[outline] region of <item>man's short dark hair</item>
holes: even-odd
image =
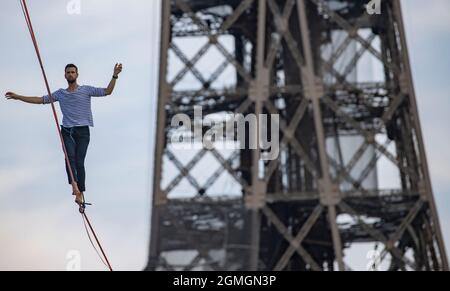
[[[68,64],[67,66],[66,64],[65,71],[69,68],[75,68],[77,73],[78,73],[78,67],[76,65],[72,64]]]

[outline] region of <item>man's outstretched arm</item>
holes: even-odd
[[[111,95],[113,93],[115,86],[117,78],[118,80],[118,76],[122,71],[122,64],[116,64],[114,68],[114,71],[113,76],[108,86],[105,91],[106,96],[107,95]]]
[[[5,95],[6,99],[11,100],[18,100],[26,103],[35,104],[43,104],[43,98],[41,97],[33,97],[23,96],[16,94],[12,92],[7,92]]]

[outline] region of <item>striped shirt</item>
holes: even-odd
[[[91,97],[101,97],[106,96],[105,88],[98,88],[90,86],[79,86],[74,92],[70,92],[65,89],[60,89],[53,93],[52,92],[53,102],[59,102],[63,117],[62,125],[69,128],[79,126],[87,126],[94,127],[91,105]],[[42,97],[42,104],[50,104],[50,97],[46,95]]]

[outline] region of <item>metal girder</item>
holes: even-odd
[[[230,268],[234,270],[331,270],[335,263],[340,270],[350,270],[351,258],[344,257],[344,250],[359,242],[371,242],[385,246],[376,260],[386,261],[390,257],[392,270],[448,270],[448,263],[431,186],[416,102],[399,0],[383,2],[384,14],[371,16],[366,14],[363,0],[343,0],[338,4],[328,0],[214,0],[163,0],[162,13],[160,78],[155,156],[149,269],[215,269]],[[169,147],[170,117],[182,112],[192,118],[194,106],[202,106],[206,114],[278,114],[279,122],[271,120],[282,132],[279,157],[271,161],[261,161],[261,150],[243,149],[234,151],[227,157],[216,147],[198,150],[184,166]],[[389,160],[398,172],[400,187],[393,189],[368,188],[365,183],[376,171],[381,158]],[[352,79],[364,55],[381,64],[384,71],[384,80],[361,82]],[[208,192],[225,171],[242,192],[238,198],[222,193],[221,199],[210,197]],[[192,260],[184,265],[168,261],[162,253],[178,249],[195,251]],[[197,192],[195,197],[178,200],[167,196],[177,193],[177,185],[185,178]],[[161,190],[164,154],[174,165],[177,171],[167,186]],[[217,168],[208,167],[202,174],[203,186],[192,171],[208,154],[213,157]],[[200,62],[213,47],[218,50],[221,60],[209,60],[211,75],[205,76]],[[201,37],[204,44],[193,54],[185,52],[183,38]],[[235,85],[213,86],[230,67],[237,79]],[[175,90],[189,72],[202,87]],[[168,66],[170,57],[178,57],[183,67],[168,81]],[[344,148],[350,148],[339,139],[345,136],[363,138],[344,155]],[[235,38],[231,45],[225,46],[219,38],[226,35]],[[330,155],[329,140],[334,140],[338,159]],[[342,215],[353,217],[353,222],[337,222]],[[339,42],[331,36],[335,31],[345,36]],[[352,53],[348,53],[351,45],[361,46]],[[370,28],[370,33],[363,37],[360,32]],[[223,120],[224,129],[232,122]],[[388,137],[381,143],[378,135]],[[222,252],[212,258],[213,250]],[[395,153],[387,149],[394,145]],[[255,133],[247,133],[247,139]],[[412,256],[404,255],[412,250]]]
[[[307,106],[309,102],[307,99],[303,99],[301,103],[298,107],[294,115],[295,117],[288,126],[283,119],[280,119],[280,129],[284,135],[281,143],[285,144],[290,143],[298,155],[304,161],[306,166],[313,176],[317,176],[318,171],[305,150],[294,136],[295,129],[302,118],[306,110]],[[278,164],[279,160],[278,159],[272,160],[267,168],[267,173],[266,171],[265,177],[266,183],[270,179]],[[273,104],[269,101],[265,103],[265,106],[271,114],[277,114],[278,110],[273,106]]]
[[[300,245],[307,235],[310,230],[322,213],[323,209],[322,205],[318,205],[311,214],[307,220],[299,231],[297,235],[294,239],[289,241],[290,245],[286,251],[281,257],[273,270],[277,271],[283,270],[287,263],[294,253],[296,248]]]
[[[305,261],[307,263],[311,266],[312,270],[318,271],[322,269],[314,260],[308,252],[298,243],[297,244],[298,239],[294,238],[289,232],[287,228],[278,218],[269,207],[265,206],[262,210],[266,217],[273,223],[276,228],[289,243],[294,246],[295,250]],[[313,218],[317,215],[315,215],[311,218]],[[307,227],[311,227],[309,224]],[[314,211],[317,212],[319,211]]]

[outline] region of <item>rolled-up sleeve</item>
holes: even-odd
[[[103,97],[107,96],[106,92],[106,88],[99,88],[90,86],[86,86],[87,90],[88,90],[88,94],[92,97]]]
[[[52,95],[53,102],[55,102],[59,101],[59,96],[60,90],[53,92]],[[47,104],[51,103],[49,95],[46,95],[42,97],[42,104]]]

